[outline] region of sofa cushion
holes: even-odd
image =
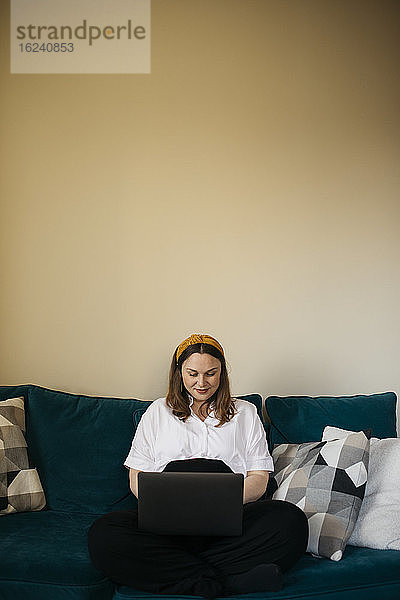
[[[396,394],[391,392],[381,394],[329,397],[290,396],[286,397],[271,396],[266,399],[266,411],[271,421],[270,442],[272,448],[274,444],[285,443],[300,443],[321,440],[324,427],[328,425],[356,431],[371,429],[371,435],[378,438],[396,437]]]
[[[36,468],[30,468],[27,451],[27,444],[24,436],[25,430],[25,420],[24,401],[23,397],[0,400],[0,515],[16,512],[41,510],[46,504],[44,494]]]
[[[364,432],[350,434],[339,440],[298,444],[282,444],[275,447],[273,454],[275,469],[275,478],[279,489],[273,494],[274,499],[289,501],[303,510],[308,518],[309,529],[308,552],[337,561],[341,559],[347,542],[352,532],[360,510],[366,487],[370,443]]]
[[[285,575],[285,585],[281,591],[237,596],[241,599],[264,600],[324,600],[328,598],[332,600],[394,600],[400,597],[400,553],[393,550],[375,550],[348,546],[341,561],[337,562],[315,558],[310,555],[306,555],[291,569]],[[156,595],[140,591],[124,586],[118,586],[113,600],[152,600],[156,597],[165,600],[174,599],[178,600],[178,596]],[[233,595],[229,600],[235,600]]]
[[[0,596],[2,600],[17,600],[29,598],[39,598],[43,600],[66,599],[87,600],[91,599],[111,600],[113,593],[113,584],[92,566],[87,549],[87,532],[95,517],[94,515],[67,514],[46,510],[41,512],[11,514],[0,518]]]
[[[129,488],[128,474],[123,462],[128,453],[134,433],[132,422],[132,415],[135,410],[143,405],[141,400],[82,396],[51,390],[37,386],[25,386],[26,434],[30,459],[37,468],[46,496],[48,507],[53,510],[99,514],[116,510],[134,508],[137,503]]]
[[[85,512],[97,514],[126,509],[135,508],[137,503],[129,488],[128,473],[123,463],[128,454],[138,421],[150,402],[133,399],[103,398],[78,395],[54,391],[36,385],[0,387],[0,398],[12,394],[25,395],[27,427],[26,435],[31,459],[37,468],[44,488],[49,509],[71,512]],[[262,398],[257,393],[241,397],[255,404],[260,415],[262,410]]]

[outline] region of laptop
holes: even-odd
[[[138,529],[158,534],[175,535],[229,536],[242,535],[243,501],[243,486],[244,478],[242,474],[231,473],[173,472],[139,472],[138,477]]]

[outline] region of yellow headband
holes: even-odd
[[[179,358],[184,351],[190,346],[196,344],[208,344],[213,346],[219,350],[224,357],[224,352],[222,347],[217,340],[210,336],[205,334],[193,334],[183,341],[178,347],[176,351],[176,361],[178,362]]]

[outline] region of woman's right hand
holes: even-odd
[[[138,473],[141,471],[131,468],[130,467],[129,476],[130,488],[133,494],[138,498]]]

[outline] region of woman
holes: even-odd
[[[211,598],[242,593],[279,590],[283,584],[282,573],[291,567],[306,550],[308,535],[307,519],[302,511],[291,503],[263,499],[273,465],[268,449],[264,430],[254,404],[231,397],[224,352],[218,341],[207,335],[193,334],[178,346],[172,359],[167,396],[153,402],[141,419],[125,464],[129,471],[131,491],[137,496],[137,476],[140,471],[214,471],[244,473],[243,535],[234,537],[164,536],[137,530],[137,511],[122,511],[104,515],[93,524],[89,532],[89,552],[94,565],[111,579],[119,583],[149,592],[171,594],[189,594]]]

